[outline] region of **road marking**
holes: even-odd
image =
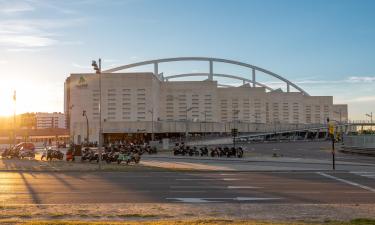
[[[208,203],[221,202],[219,201],[214,201],[206,200],[202,198],[167,198],[165,199],[171,200],[175,200],[186,203]]]
[[[225,176],[235,176],[239,174],[230,174],[226,173],[222,173],[218,175]]]
[[[228,189],[257,189],[262,187],[247,186],[227,186]]]
[[[171,189],[227,189],[227,187],[223,186],[170,186]]]
[[[322,192],[318,191],[286,191],[281,193],[292,194],[319,194]]]
[[[258,189],[262,187],[246,186],[207,186],[201,185],[203,186],[170,186],[171,189]]]
[[[317,174],[318,174],[325,177],[339,181],[347,184],[361,188],[375,193],[375,189],[374,189],[370,187],[366,186],[350,181],[340,178],[330,175],[327,174],[322,172],[317,172]]]
[[[208,191],[200,190],[169,190],[169,192],[180,193],[205,193]]]
[[[212,178],[178,178],[175,180],[182,181],[213,181],[218,180],[231,181],[240,180],[242,179],[234,178],[216,178],[218,179]]]
[[[375,172],[367,172],[362,171],[358,172],[350,172],[350,173],[361,176],[369,178],[375,178]]]
[[[171,200],[175,200],[186,203],[216,203],[229,200],[236,201],[266,201],[275,200],[279,200],[282,198],[268,198],[250,197],[235,197],[233,198],[167,198],[165,199]]]

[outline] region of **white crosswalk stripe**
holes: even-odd
[[[375,179],[375,172],[371,172],[357,171],[353,171],[355,172],[350,172],[350,173],[365,177]]]

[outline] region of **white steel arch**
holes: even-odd
[[[300,91],[303,95],[309,96],[309,94],[300,87],[287,79],[277,74],[270,71],[250,64],[232,60],[218,58],[202,57],[177,57],[175,58],[167,58],[151,60],[129,64],[102,71],[105,73],[110,73],[141,66],[148,65],[154,65],[154,74],[159,75],[158,67],[160,63],[174,62],[179,61],[204,61],[208,62],[209,66],[209,73],[206,74],[209,80],[213,80],[214,76],[228,77],[230,78],[237,79],[253,83],[253,88],[257,85],[267,88],[269,90],[273,89],[269,87],[256,81],[256,71],[258,71],[268,75],[276,78],[286,83],[287,88],[287,92],[290,92],[290,86],[294,87],[296,90]],[[232,64],[251,69],[252,79],[248,79],[232,75],[222,74],[214,74],[213,70],[214,66],[214,62],[221,63]],[[181,75],[177,75],[165,77],[166,80],[178,77],[191,76],[191,74],[183,74]]]

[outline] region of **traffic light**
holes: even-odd
[[[231,129],[232,136],[235,137],[238,135],[238,129],[232,128],[234,129]]]

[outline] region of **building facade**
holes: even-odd
[[[160,79],[152,73],[101,73],[101,93],[99,86],[99,74],[71,74],[65,81],[65,112],[70,133],[76,143],[86,139],[88,132],[90,141],[98,141],[99,127],[99,107],[101,107],[103,132],[108,137],[123,134],[131,135],[156,133],[161,134],[182,134],[186,132],[197,133],[228,133],[234,126],[241,132],[258,132],[292,128],[304,124],[325,124],[327,118],[338,118],[337,111],[341,112],[341,120],[347,120],[348,116],[347,105],[333,105],[333,96],[309,96],[299,92],[268,91],[265,87],[257,87],[247,84],[237,87],[220,87],[216,80],[192,81],[166,81]],[[83,115],[84,110],[88,119]],[[101,106],[99,104],[101,96]]]
[[[65,115],[63,113],[59,112],[47,113],[39,112],[35,114],[36,120],[36,128],[39,129],[56,128],[60,128],[64,129],[67,127]]]

